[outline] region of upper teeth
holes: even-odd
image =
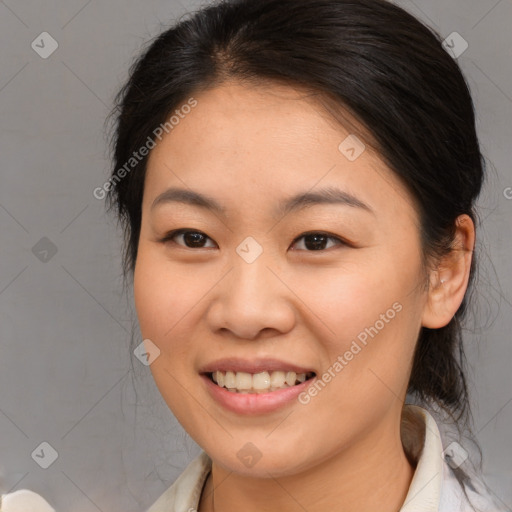
[[[282,371],[275,371],[271,372],[265,371],[255,374],[244,372],[220,371],[216,371],[212,373],[213,380],[221,387],[226,387],[229,391],[245,393],[255,392],[258,393],[272,391],[292,386],[305,381],[307,376],[306,373],[298,373],[291,371],[286,372]]]

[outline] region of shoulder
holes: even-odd
[[[209,473],[211,469],[211,460],[205,452],[201,452],[186,468],[178,478],[145,512],[168,512],[187,511],[191,509],[197,510],[202,489]]]
[[[507,509],[501,508],[495,504],[487,488],[475,474],[467,475],[462,466],[468,453],[456,442],[449,443],[447,447],[443,446],[446,442],[441,433],[437,422],[427,409],[413,405],[405,405],[404,410],[404,423],[407,433],[402,440],[406,452],[417,462],[415,472],[403,507],[400,512],[416,512],[420,510],[442,512],[512,512]]]
[[[23,512],[29,510],[32,512],[55,512],[55,509],[51,507],[45,499],[35,492],[26,489],[22,489],[11,493],[0,495],[0,512]]]

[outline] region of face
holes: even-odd
[[[162,396],[187,432],[217,463],[228,470],[250,475],[289,475],[303,471],[334,456],[350,452],[387,431],[399,420],[426,298],[423,285],[418,218],[412,198],[395,175],[367,148],[357,157],[362,147],[305,95],[284,86],[250,87],[227,84],[194,97],[198,104],[150,151],[142,207],[142,223],[134,279],[135,303],[142,335],[149,349],[161,351],[149,367]],[[206,202],[190,201],[192,191],[213,201],[220,209],[207,208]],[[314,193],[308,200],[290,202],[291,197]],[[186,192],[164,195],[171,188]]]

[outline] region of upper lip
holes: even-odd
[[[265,358],[254,360],[249,360],[238,358],[225,358],[211,362],[205,365],[200,369],[200,373],[211,373],[215,371],[220,371],[245,372],[253,374],[259,373],[265,371],[292,371],[296,373],[315,373],[313,369],[301,366],[296,364],[273,358]]]

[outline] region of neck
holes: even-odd
[[[213,462],[211,472],[202,495],[199,512],[232,512],[241,510],[245,512],[268,511],[290,512],[300,509],[310,512],[322,512],[330,508],[346,512],[395,512],[399,511],[406,497],[414,472],[414,468],[406,457],[400,437],[400,425],[395,428],[380,428],[345,450],[339,452],[306,471],[292,475],[273,478],[252,478],[227,471]]]

